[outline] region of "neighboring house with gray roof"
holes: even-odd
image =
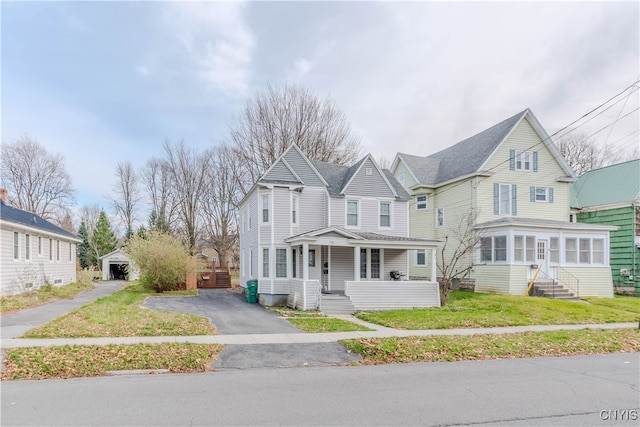
[[[37,289],[44,284],[61,285],[76,282],[76,246],[81,240],[76,236],[35,214],[7,205],[6,190],[2,189],[0,193],[0,217],[1,249],[0,268],[2,272],[0,276],[0,294],[9,295]]]
[[[471,266],[469,278],[474,279],[476,291],[523,295],[534,275],[554,285],[554,292],[561,286],[578,296],[612,296],[613,292],[609,263],[609,233],[614,227],[592,224],[570,223],[570,184],[577,178],[532,112],[527,109],[481,132],[437,153],[424,157],[401,153],[397,154],[390,169],[412,198],[409,210],[410,236],[447,241],[444,258],[450,260],[457,245],[455,236],[461,222],[470,219],[482,236],[480,247],[459,265],[460,271]],[[433,267],[420,254],[414,254],[410,272],[411,277],[421,277]]]
[[[617,292],[640,295],[640,159],[634,160],[589,171],[580,176],[578,180],[571,186],[571,206],[577,214],[577,221],[581,223],[615,225],[617,230],[611,231],[611,238],[610,262],[614,286]]]
[[[409,237],[408,222],[408,207],[411,197],[390,172],[381,169],[369,154],[351,166],[346,166],[309,160],[294,143],[274,163],[254,185],[240,203],[240,266],[241,286],[245,287],[248,280],[258,280],[259,302],[265,305],[287,304],[300,309],[321,309],[327,312],[341,305],[340,310],[347,312],[356,310],[435,306],[440,304],[435,267],[427,273],[425,279],[417,281],[400,280],[408,277],[410,251],[420,251],[422,257],[434,258],[439,243],[430,239]]]

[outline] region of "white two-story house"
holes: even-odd
[[[399,153],[389,169],[410,194],[410,236],[441,240],[449,237],[444,257],[451,257],[457,245],[454,237],[466,220],[472,220],[475,231],[481,236],[476,249],[459,265],[460,270],[470,268],[468,276],[475,280],[475,291],[523,295],[534,277],[537,281],[554,283],[555,291],[567,290],[575,296],[612,296],[613,289],[609,264],[609,232],[615,227],[570,222],[570,183],[575,180],[574,174],[546,132],[531,111],[527,109],[479,133],[437,153],[424,157]],[[414,255],[410,270],[410,276],[421,277],[431,268],[427,259]]]
[[[259,302],[264,305],[288,305],[302,309],[319,309],[330,296],[341,296],[351,304],[353,310],[432,306],[440,304],[435,267],[425,274],[424,281],[407,281],[410,264],[409,252],[418,251],[425,258],[434,259],[438,241],[409,236],[409,204],[411,197],[389,172],[381,169],[369,154],[350,167],[309,160],[294,143],[258,180],[240,203],[240,265],[241,287],[252,279],[258,281]]]

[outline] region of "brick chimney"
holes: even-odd
[[[0,188],[0,199],[3,203],[7,204],[8,202],[8,192],[6,188]]]

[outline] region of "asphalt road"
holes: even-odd
[[[245,425],[511,425],[576,425],[637,426],[640,409],[640,353],[572,357],[370,366],[355,366],[280,369],[234,370],[191,375],[156,375],[92,378],[68,380],[2,382],[0,423],[4,426],[23,425],[124,425],[128,426]]]

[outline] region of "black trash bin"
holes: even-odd
[[[247,281],[247,302],[250,303],[257,303],[258,300],[257,296],[258,292],[258,280],[256,279],[252,279]]]

